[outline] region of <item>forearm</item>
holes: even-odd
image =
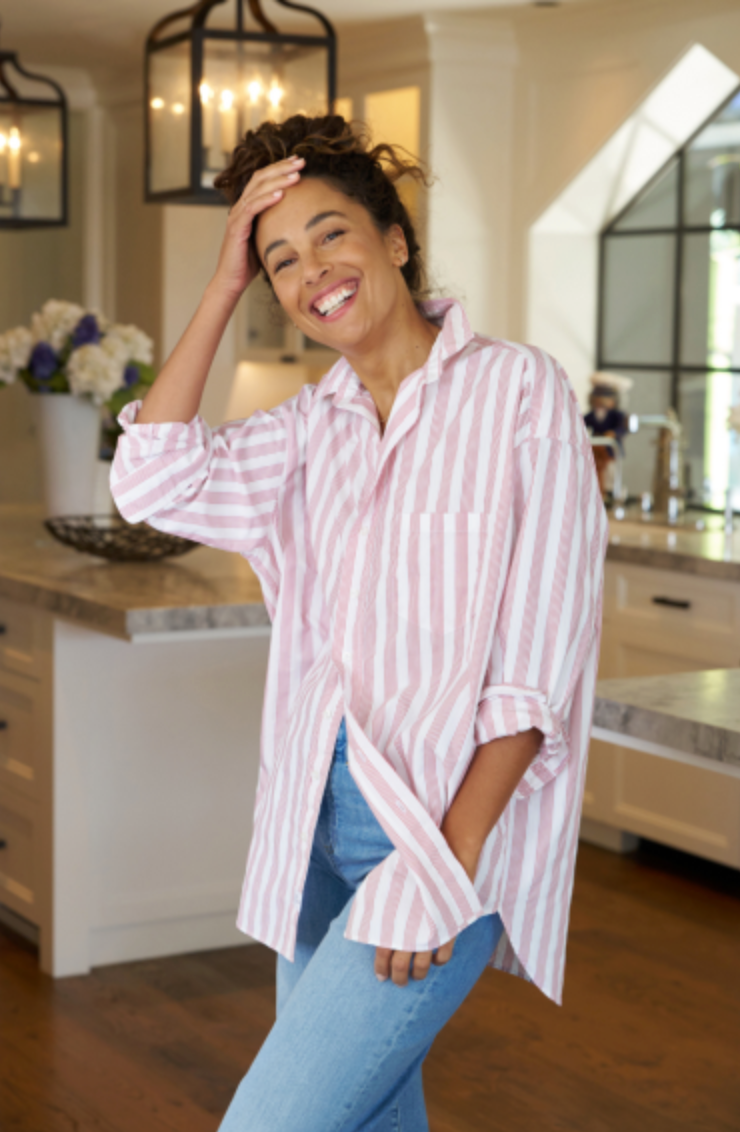
[[[192,320],[149,391],[137,417],[137,423],[188,422],[197,414],[212,362],[226,327],[236,305],[237,297],[212,283],[206,291]]]
[[[532,729],[526,732],[494,740],[478,747],[460,787],[443,821],[441,830],[454,854],[463,865],[472,879],[475,874],[480,854],[485,841],[506,807],[521,779],[537,753],[543,738],[541,731]]]

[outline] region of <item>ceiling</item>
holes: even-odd
[[[144,39],[148,31],[161,16],[185,6],[182,0],[32,0],[0,0],[0,46],[17,51],[26,62],[85,67],[96,73],[110,69],[125,70],[140,59]],[[303,0],[317,7],[338,25],[351,21],[395,18],[440,10],[493,10],[531,5],[534,0]],[[263,0],[264,14],[273,16],[279,27],[285,14],[273,0]],[[585,0],[559,0],[566,5]]]

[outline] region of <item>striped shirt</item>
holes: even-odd
[[[126,406],[110,484],[124,517],[246,556],[260,580],[273,627],[262,721],[261,761],[253,834],[238,917],[240,929],[292,959],[313,834],[341,715],[347,718],[349,768],[370,807],[396,848],[366,877],[354,896],[346,938],[406,951],[435,949],[485,913],[499,912],[506,929],[490,963],[533,981],[559,1002],[600,636],[602,577],[607,528],[589,443],[574,394],[560,366],[543,351],[473,335],[461,305],[448,300],[425,304],[424,313],[442,326],[426,364],[402,381],[383,435],[372,397],[345,359],[278,408],[212,429],[198,417],[187,423],[135,424],[139,403]],[[543,732],[543,744],[485,845],[472,883],[439,830],[478,745],[533,728]]]

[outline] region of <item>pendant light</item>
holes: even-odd
[[[23,67],[14,52],[0,50],[0,229],[63,226],[67,224],[67,102],[62,88],[53,80],[30,72]]]
[[[266,119],[282,121],[294,113],[325,114],[334,103],[336,82],[336,35],[330,22],[318,11],[290,0],[274,0],[279,5],[311,17],[319,23],[321,34],[281,33],[262,11],[261,0],[247,0],[252,22],[245,24],[244,0],[200,0],[191,7],[171,14],[155,24],[146,41],[146,112],[145,199],[161,203],[225,203],[221,194],[213,188],[214,177],[226,166],[240,137]]]

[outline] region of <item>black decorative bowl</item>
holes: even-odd
[[[89,515],[85,516],[61,516],[45,520],[45,526],[57,540],[78,551],[115,561],[128,562],[156,561],[163,558],[182,555],[196,548],[199,543],[178,536],[160,532],[143,523],[131,525],[119,516],[109,515]]]

